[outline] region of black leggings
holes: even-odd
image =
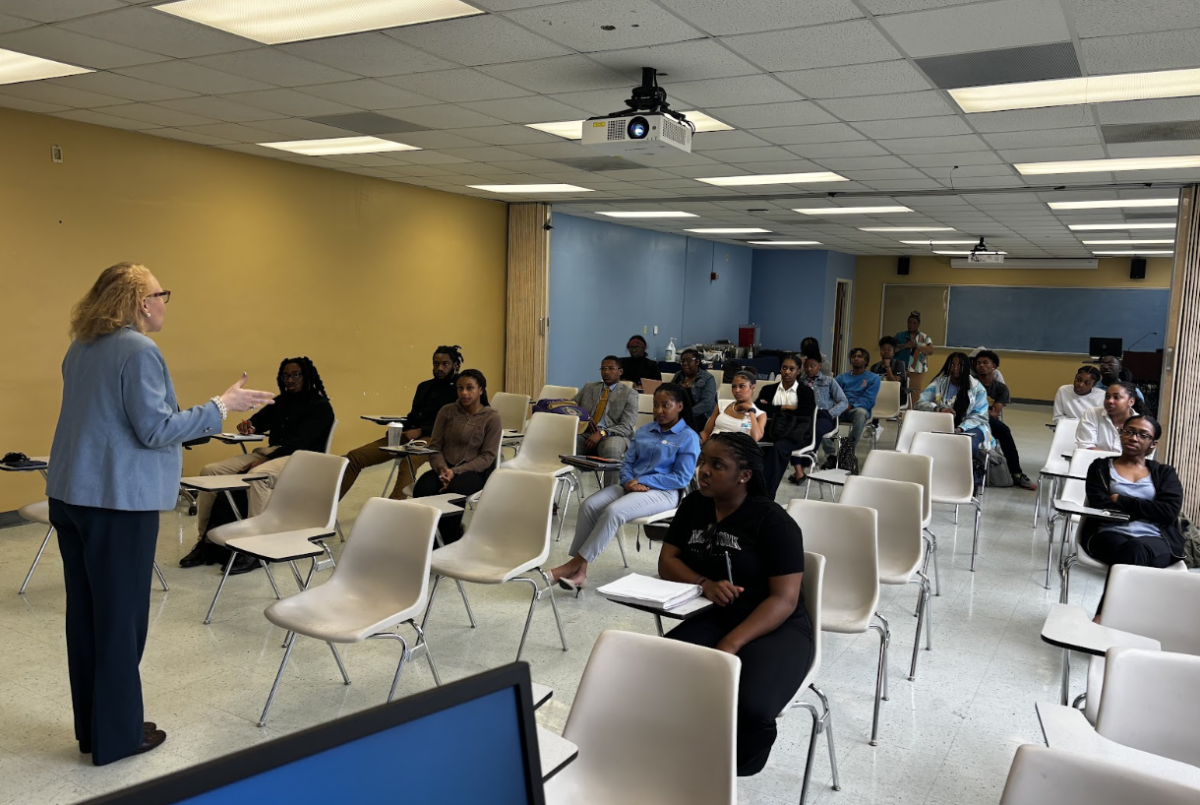
[[[1111,566],[1116,564],[1137,565],[1164,569],[1174,563],[1169,544],[1164,537],[1133,537],[1115,530],[1109,529],[1097,531],[1084,543],[1085,550],[1095,559]],[[1096,612],[1102,611],[1104,599],[1103,592]],[[1107,588],[1106,577],[1105,592]]]
[[[446,489],[442,489],[442,483],[436,471],[432,469],[419,477],[414,486],[413,498],[417,498],[447,493],[453,493],[466,496],[474,494],[483,488],[492,468],[484,472],[472,472],[456,473]],[[462,515],[443,515],[437,526],[444,544],[449,544],[461,538],[463,532]]]
[[[776,720],[784,708],[794,697],[813,660],[814,650],[813,641],[804,621],[787,621],[775,630],[750,642],[737,653],[741,661],[737,716],[737,772],[739,776],[750,776],[758,773],[765,765],[777,735]],[[679,624],[666,637],[714,649],[722,638],[735,627],[723,624],[720,614],[710,611]]]
[[[991,431],[1005,457],[1008,470],[1012,476],[1023,474],[1021,467],[1019,454],[1011,430],[1008,425],[998,418],[990,417],[989,422]]]

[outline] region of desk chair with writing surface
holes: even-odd
[[[1186,805],[1197,802],[1200,792],[1195,786],[1166,779],[1122,763],[1090,757],[1072,751],[1054,749],[1027,744],[1017,749],[999,805],[1063,805],[1067,803],[1088,803],[1092,805]]]

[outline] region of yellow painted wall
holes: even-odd
[[[919,256],[912,258],[909,276],[896,275],[896,257],[861,257],[857,260],[853,318],[853,342],[868,345],[874,355],[879,336],[883,285],[896,283],[1070,287],[1169,287],[1173,258],[1148,258],[1145,280],[1129,279],[1129,258],[1101,259],[1096,270],[992,269],[983,268],[951,269],[949,257]],[[1079,356],[994,350],[1001,356],[1001,370],[1014,398],[1052,401],[1058,387],[1071,381],[1082,360]],[[931,375],[938,370],[950,350],[940,346],[930,358]],[[906,328],[906,321],[884,322],[884,334],[893,334]],[[1086,316],[1086,311],[1064,311],[1064,315]]]
[[[66,348],[69,310],[104,267],[123,260],[143,262],[173,294],[164,331],[156,337],[169,365],[182,406],[197,404],[222,391],[246,369],[254,387],[274,389],[277,364],[285,356],[310,355],[321,373],[340,422],[333,449],[340,453],[383,434],[381,429],[358,418],[363,413],[406,413],[416,384],[429,377],[432,348],[441,343],[461,344],[468,366],[482,369],[496,390],[503,389],[507,205],[387,181],[0,108],[0,290],[5,318],[0,345],[0,451],[47,452],[61,403],[61,361]],[[44,487],[33,477],[0,475],[0,512],[41,497]],[[238,448],[213,443],[184,454],[188,474]],[[64,164],[51,163],[51,144],[64,148]]]

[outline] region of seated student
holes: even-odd
[[[1081,366],[1077,371],[1073,383],[1061,386],[1056,393],[1053,406],[1053,423],[1065,417],[1080,419],[1091,409],[1103,406],[1104,391],[1096,387],[1101,377],[1099,370],[1092,366]]]
[[[591,495],[581,504],[568,562],[551,570],[552,579],[565,589],[576,590],[585,587],[588,564],[596,560],[623,524],[635,518],[669,511],[677,506],[683,492],[692,479],[700,449],[699,436],[686,424],[690,399],[688,393],[676,383],[664,383],[654,394],[654,421],[638,429],[624,457],[620,472],[620,486],[609,486]]]
[[[1120,511],[1131,516],[1127,522],[1115,522],[1084,518],[1078,539],[1081,546],[1094,558],[1107,564],[1127,564],[1166,568],[1185,555],[1183,538],[1178,526],[1183,497],[1182,486],[1174,468],[1150,459],[1161,433],[1160,424],[1149,415],[1135,415],[1128,418],[1120,430],[1121,456],[1097,460],[1089,466],[1086,484],[1087,505],[1094,508]]]
[[[324,452],[335,416],[318,371],[308,357],[286,358],[280,365],[277,378],[280,393],[271,405],[262,408],[249,419],[239,423],[236,430],[243,435],[261,433],[269,435],[267,446],[206,465],[200,475],[222,475],[254,472],[268,474],[268,480],[247,484],[248,516],[255,516],[263,512],[278,477],[291,454],[298,450]],[[213,551],[205,538],[216,499],[216,493],[200,493],[197,497],[198,544],[178,563],[185,568],[216,563],[224,559],[223,552]],[[259,567],[258,561],[241,554],[231,573]]]
[[[681,371],[674,375],[672,382],[683,387],[691,397],[692,418],[687,423],[698,432],[702,430],[717,402],[716,398],[718,385],[715,378],[703,366],[700,353],[695,348],[689,348],[682,351],[680,358]]]
[[[1134,388],[1139,404],[1144,405],[1145,401],[1143,394],[1132,382],[1132,373],[1123,370],[1121,361],[1117,357],[1110,355],[1100,357],[1099,365],[1101,377],[1097,387],[1103,391],[1114,383],[1123,382],[1130,383]]]
[[[698,491],[686,496],[667,531],[657,567],[662,579],[700,585],[704,596],[717,605],[671,630],[666,637],[729,652],[742,659],[736,720],[737,774],[742,777],[761,772],[777,736],[776,718],[796,693],[814,658],[812,625],[801,597],[804,562],[803,534],[795,521],[768,496],[763,480],[763,456],[752,440],[740,433],[720,433],[706,443],[697,464]]]
[[[1036,490],[1036,484],[1022,471],[1018,450],[1010,428],[1000,417],[1004,407],[1012,401],[1009,389],[998,377],[997,367],[1000,359],[997,353],[984,349],[977,354],[974,360],[975,375],[987,394],[989,422],[989,427],[1005,457],[1008,469],[1013,481],[1013,485],[1028,490]]]
[[[1117,452],[1122,450],[1119,432],[1130,417],[1141,412],[1135,393],[1136,389],[1131,383],[1115,382],[1108,386],[1105,392],[1103,407],[1088,410],[1080,420],[1076,433],[1076,447]]]
[[[470,495],[480,491],[496,466],[503,430],[500,413],[488,405],[486,377],[478,370],[468,369],[460,373],[456,381],[457,401],[442,408],[435,421],[428,447],[439,452],[429,457],[431,469],[417,479],[412,495],[417,498],[447,493]],[[462,517],[442,517],[438,527],[445,545],[457,540],[462,536]]]
[[[731,386],[735,400],[723,408],[714,408],[701,434],[701,444],[705,443],[713,433],[740,431],[746,433],[756,442],[760,441],[763,437],[768,416],[753,403],[756,381],[756,375],[748,371],[739,371],[733,376]]]
[[[821,364],[820,373],[833,377],[831,364],[827,356],[821,351],[817,339],[813,337],[804,337],[801,342],[799,354],[804,355],[814,354],[820,356]]]
[[[866,425],[870,420],[880,387],[881,381],[880,376],[868,370],[869,354],[864,348],[852,348],[849,353],[850,371],[840,374],[836,379],[837,385],[841,387],[849,403],[847,408],[839,415],[839,421],[852,424],[848,439],[851,444],[856,446]],[[830,452],[834,449],[831,439],[828,446],[822,445],[826,452]]]
[[[774,498],[789,462],[793,462],[795,470],[792,483],[799,483],[803,478],[802,462],[791,457],[793,452],[812,443],[813,412],[817,405],[815,395],[811,388],[798,381],[804,360],[798,355],[787,355],[780,362],[780,381],[763,387],[757,406],[768,414],[767,438],[772,442],[771,448],[764,448],[764,484],[768,497]]]
[[[635,334],[627,342],[629,357],[620,359],[622,370],[622,379],[632,382],[636,391],[641,391],[643,379],[661,380],[662,373],[657,362],[646,355],[647,342],[643,336]]]
[[[815,425],[817,438],[829,459],[828,463],[831,467],[836,458],[830,443],[826,443],[825,438],[829,433],[836,431],[839,417],[848,407],[849,403],[842,388],[831,376],[822,373],[820,354],[811,353],[804,356],[804,375],[802,382],[812,390],[815,395],[819,411]],[[799,483],[802,477],[798,471],[792,483]]]
[[[886,380],[900,383],[900,397],[902,404],[908,400],[907,373],[904,362],[896,357],[897,342],[893,336],[884,336],[879,339],[880,361],[870,366],[870,371],[881,376],[881,381]]]
[[[994,443],[989,428],[987,395],[981,383],[971,376],[968,359],[965,353],[956,350],[947,357],[943,367],[921,394],[917,402],[917,410],[934,411],[953,414],[956,431],[971,435],[975,490],[977,496],[983,479],[983,463],[979,456],[980,447],[990,449]]]
[[[617,356],[609,355],[602,360],[600,368],[601,381],[588,383],[575,395],[574,403],[591,413],[587,431],[577,437],[577,452],[582,455],[595,455],[605,458],[622,459],[636,428],[638,410],[638,395],[631,388],[620,382],[622,370]],[[613,474],[607,473],[605,478],[611,478]]]
[[[454,403],[456,397],[455,384],[463,359],[459,346],[437,346],[432,359],[432,378],[422,382],[417,386],[410,411],[405,418],[401,444],[420,439],[427,439],[431,435],[436,417],[443,407]],[[397,456],[379,449],[389,444],[386,436],[355,449],[345,456],[349,462],[343,478],[339,499],[346,495],[364,468],[394,461]],[[400,500],[404,497],[402,490],[412,482],[407,460],[399,462],[396,482],[389,497]],[[427,460],[428,456],[412,455],[413,471]]]
[[[983,345],[972,350],[968,355],[970,362],[972,375],[978,378],[976,370],[976,361],[979,356],[984,353],[988,353],[992,355],[997,355],[994,351],[989,350]],[[1003,384],[1006,384],[1003,373],[999,370],[997,362],[993,378]]]

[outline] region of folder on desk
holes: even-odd
[[[699,585],[674,582],[634,573],[597,589],[599,593],[615,601],[665,609],[673,609],[701,595],[701,589]]]

